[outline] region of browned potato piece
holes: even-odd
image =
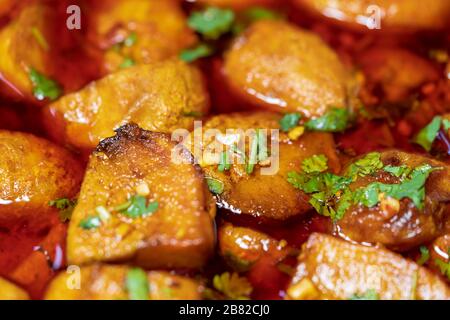
[[[50,7],[40,2],[35,1],[31,4],[24,7],[19,16],[2,29],[0,31],[0,72],[2,76],[0,83],[0,91],[5,94],[11,96],[16,95],[21,96],[32,97],[33,85],[29,77],[30,69],[33,68],[43,74],[48,75],[51,69],[51,64],[48,45],[45,39],[49,39],[49,28],[48,21],[51,21],[53,16]]]
[[[0,224],[9,225],[24,220],[38,222],[48,219],[48,213],[55,212],[55,208],[49,206],[49,201],[61,198],[72,198],[78,193],[83,175],[82,167],[67,151],[45,140],[29,134],[5,131],[0,131],[0,169]]]
[[[255,23],[233,42],[232,48],[225,54],[224,72],[232,88],[256,106],[282,112],[300,112],[307,117],[318,117],[329,111],[331,107],[346,107],[348,98],[348,76],[337,55],[316,35],[283,21],[263,20]]]
[[[215,6],[222,7],[231,8],[235,10],[240,10],[252,7],[259,6],[270,6],[277,5],[284,0],[197,0],[198,3],[211,6]]]
[[[306,242],[298,259],[297,273],[293,278],[287,291],[288,299],[348,299],[355,295],[363,295],[370,291],[375,292],[380,299],[387,300],[417,299],[419,300],[450,299],[450,289],[439,277],[415,263],[385,249],[352,244],[328,235],[314,233]]]
[[[341,23],[352,28],[367,30],[370,17],[381,17],[380,24],[381,29],[386,29],[394,31],[408,31],[424,29],[440,29],[449,26],[450,10],[450,2],[446,0],[424,1],[420,0],[322,0],[294,0],[298,5],[311,10],[317,14],[321,14],[337,22]]]
[[[167,134],[145,131],[134,125],[127,125],[118,129],[115,137],[103,140],[91,156],[76,207],[73,213],[68,232],[67,255],[69,264],[81,265],[97,261],[131,261],[140,266],[151,268],[197,268],[202,266],[210,256],[214,243],[214,234],[212,220],[208,212],[208,204],[211,197],[199,167],[192,164],[191,155],[185,150],[180,155],[188,163],[176,164],[171,157],[172,150],[176,145]],[[152,214],[140,214],[132,216],[115,207],[125,204],[135,195],[141,195],[146,201],[157,202],[157,210]],[[102,217],[102,222],[99,226],[90,228],[82,225],[93,217]],[[99,207],[103,207],[107,217],[99,213]]]
[[[0,278],[0,300],[27,300],[30,298],[29,297],[25,290],[24,290],[20,288],[8,281],[2,278]]]
[[[222,255],[227,263],[236,270],[240,272],[248,270],[256,262],[263,256],[267,256],[276,261],[282,261],[289,253],[289,248],[286,241],[279,241],[263,233],[244,227],[236,227],[229,223],[227,223],[219,228],[218,234],[218,238],[220,254]]]
[[[81,149],[93,149],[100,140],[113,135],[113,130],[129,122],[134,122],[144,129],[160,132],[170,132],[175,129],[182,128],[191,129],[195,118],[192,113],[207,114],[209,107],[209,99],[203,84],[203,80],[199,70],[178,60],[168,60],[163,62],[147,65],[140,65],[112,74],[92,83],[80,91],[65,96],[48,107],[48,129],[56,139],[61,139],[61,134],[65,141]],[[60,122],[61,130],[55,129],[55,120]]]
[[[444,163],[419,155],[393,150],[381,153],[381,161],[386,165],[400,166],[404,165],[413,168],[423,164],[429,164],[435,167],[444,169],[432,172],[428,178],[425,187],[426,191],[425,206],[423,210],[418,209],[409,199],[403,199],[398,202],[393,199],[400,207],[392,206],[387,201],[383,205],[383,201],[372,208],[361,206],[353,206],[349,208],[343,218],[336,223],[337,234],[358,242],[380,243],[392,249],[402,251],[430,241],[444,232],[445,222],[450,218],[445,212],[445,202],[450,201],[450,168]],[[350,188],[355,188],[365,186],[372,182],[378,181],[385,183],[398,183],[398,179],[385,172],[380,172],[375,176],[360,177]]]
[[[332,135],[327,133],[307,132],[294,141],[290,140],[286,134],[281,132],[278,139],[270,133],[271,129],[279,130],[280,115],[268,112],[255,112],[253,113],[241,113],[225,114],[212,117],[199,129],[204,131],[203,138],[200,148],[202,159],[198,159],[207,177],[220,181],[223,185],[223,192],[217,195],[218,205],[238,213],[248,214],[259,217],[283,220],[296,215],[305,213],[311,208],[308,202],[308,196],[301,191],[294,188],[287,180],[288,172],[298,169],[303,160],[316,154],[323,154],[328,157],[330,169],[334,171],[341,169],[336,153]],[[219,156],[218,151],[213,149],[219,141],[219,152],[223,146],[223,141],[238,136],[238,144],[245,142],[245,146],[238,147],[241,151],[245,150],[246,158],[249,158],[249,136],[244,132],[254,129],[267,129],[268,150],[273,149],[272,161],[269,157],[269,163],[258,163],[251,174],[247,174],[245,164],[242,158],[236,155],[230,170],[221,172],[218,170]],[[199,143],[195,138],[198,133],[197,128],[186,142],[188,149],[192,150],[191,142],[195,141],[196,151]],[[218,130],[219,135],[210,136],[208,132],[217,133],[213,130]],[[279,143],[278,153],[275,147]],[[192,152],[198,158],[197,151]],[[279,159],[279,167],[276,163],[277,158]],[[268,169],[268,173],[262,172]]]
[[[87,267],[83,267],[79,270],[79,274],[64,272],[60,273],[50,284],[45,295],[45,300],[125,300],[129,299],[129,293],[127,289],[127,275],[132,267],[117,265],[116,266],[95,264]],[[149,271],[147,275],[149,286],[149,300],[197,300],[201,299],[202,287],[199,283],[192,279],[162,271]],[[79,276],[80,282],[80,287],[76,290],[76,277]]]
[[[442,274],[441,266],[450,263],[450,233],[448,233],[438,238],[432,243],[430,253],[430,257],[429,266],[437,272]],[[442,276],[450,283],[450,274]]]
[[[186,18],[177,0],[108,0],[106,1],[92,1],[89,8],[91,25],[90,32],[88,36],[91,42],[102,50],[106,50],[105,55],[104,68],[107,73],[118,70],[126,58],[131,59],[136,63],[149,63],[163,60],[172,57],[177,56],[182,49],[193,45],[197,40],[195,34],[187,25]],[[135,36],[134,43],[116,46],[134,34]]]

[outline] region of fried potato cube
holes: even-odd
[[[267,256],[277,262],[283,260],[289,253],[289,248],[286,241],[279,241],[261,232],[253,230],[249,228],[233,226],[231,223],[226,223],[218,229],[218,240],[220,253],[229,265],[239,272],[247,271],[255,263],[260,259]]]
[[[44,298],[47,300],[123,300],[130,299],[130,295],[127,285],[127,277],[132,267],[120,265],[107,265],[96,264],[89,266],[81,267],[78,274],[74,272],[62,272],[50,283]],[[203,288],[198,282],[192,279],[182,276],[175,275],[169,272],[161,271],[151,271],[146,273],[147,275],[149,292],[148,300],[200,300]],[[79,288],[77,286],[79,278]]]
[[[192,156],[185,150],[178,154],[182,163],[172,160],[172,152],[176,145],[167,134],[149,132],[130,124],[117,129],[115,137],[103,140],[91,156],[76,206],[69,225],[67,247],[67,256],[69,264],[83,265],[97,261],[131,261],[140,266],[152,268],[198,268],[204,264],[212,252],[214,241],[213,223],[209,213],[208,205],[211,197],[199,167],[193,165]],[[140,195],[152,203],[157,203],[157,210],[149,213],[140,211],[134,216],[116,208],[128,202],[132,197]],[[103,221],[94,228],[83,226],[84,222],[94,217]],[[99,215],[99,207],[103,208]]]
[[[57,210],[49,205],[50,201],[62,198],[72,198],[77,195],[83,175],[82,167],[69,152],[41,138],[36,137],[30,134],[6,131],[0,131],[0,169],[0,197],[1,201],[0,212],[0,224],[7,226],[22,221],[34,222],[38,223],[49,218],[48,214]]]
[[[25,290],[22,289],[8,281],[2,278],[0,278],[0,300],[27,300],[30,298],[29,297]]]
[[[19,16],[2,29],[0,31],[0,68],[1,80],[0,87],[3,94],[10,96],[25,96],[30,99],[33,97],[33,84],[30,79],[29,73],[32,68],[43,74],[48,74],[51,69],[49,51],[47,40],[49,37],[49,22],[53,18],[51,9],[48,5],[35,1],[31,4],[24,7]]]
[[[188,27],[186,18],[177,0],[108,0],[89,4],[89,14],[90,28],[88,32],[88,37],[91,43],[105,51],[104,60],[104,71],[108,73],[119,69],[126,58],[130,59],[135,63],[151,63],[178,56],[182,49],[195,45],[197,39],[194,32]]]
[[[67,95],[49,106],[46,113],[48,130],[55,139],[63,140],[78,148],[92,150],[100,140],[113,135],[113,130],[129,122],[137,123],[143,129],[160,132],[169,132],[179,128],[192,129],[195,118],[193,114],[203,115],[209,111],[209,100],[200,71],[194,67],[177,60],[169,60],[163,62],[147,65],[140,65],[112,74],[90,84],[79,92]]]
[[[381,152],[380,158],[384,165],[399,166],[405,165],[411,168],[417,167],[424,164],[428,164],[438,169],[432,172],[425,183],[425,200],[423,209],[418,208],[408,199],[399,200],[387,197],[383,197],[378,205],[370,208],[358,205],[351,206],[342,218],[336,222],[338,234],[344,237],[360,243],[380,243],[393,250],[404,251],[433,240],[444,232],[446,222],[450,217],[445,211],[447,204],[450,199],[450,169],[447,164],[421,155],[394,150]],[[398,179],[382,171],[373,176],[361,177],[349,187],[353,189],[366,186],[372,182],[391,183],[399,183]]]
[[[219,206],[229,209],[237,213],[248,214],[258,217],[281,220],[304,213],[311,209],[308,196],[300,190],[294,188],[287,180],[288,173],[299,169],[303,160],[316,154],[324,154],[329,160],[329,168],[334,171],[341,168],[338,160],[332,135],[327,133],[311,132],[305,133],[295,141],[290,140],[286,133],[281,132],[278,138],[272,135],[272,129],[278,132],[280,128],[279,121],[282,117],[278,114],[267,112],[244,112],[213,116],[206,121],[202,128],[194,130],[189,138],[185,140],[185,145],[198,159],[207,177],[223,185],[223,191],[216,195]],[[248,130],[254,131],[258,129],[266,130],[266,134],[262,139],[266,141],[269,159],[257,163],[251,175],[246,172],[246,164],[250,158],[250,145],[251,133],[247,134]],[[229,170],[220,171],[217,157],[220,150],[229,152],[231,165]],[[223,142],[228,143],[233,140],[239,141],[234,143],[238,150],[230,150],[230,145],[226,146]],[[197,141],[198,130],[203,130],[202,138]],[[218,133],[212,136],[209,132]]]
[[[354,29],[368,30],[368,27],[397,32],[405,32],[420,30],[424,30],[442,29],[449,26],[450,16],[450,3],[446,0],[436,0],[428,2],[419,0],[350,0],[294,0],[301,8],[305,8],[317,14],[320,14],[339,23]],[[379,22],[379,26],[375,24]]]
[[[306,242],[298,259],[297,271],[287,291],[289,299],[305,299],[309,298],[318,299],[348,299],[355,295],[362,295],[372,292],[380,299],[392,300],[415,299],[423,300],[450,299],[450,289],[438,276],[415,263],[385,249],[354,244],[327,235],[314,233]]]
[[[231,48],[225,55],[224,72],[232,89],[255,105],[261,108],[266,108],[281,112],[300,112],[308,118],[321,116],[334,107],[343,107],[347,105],[349,86],[349,78],[345,69],[335,52],[331,49],[316,35],[283,21],[263,20],[255,23],[235,40]]]

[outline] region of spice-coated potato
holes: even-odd
[[[108,0],[91,2],[89,10],[90,27],[88,37],[94,45],[105,51],[104,72],[111,72],[118,69],[125,59],[131,59],[136,63],[149,63],[163,60],[178,55],[182,49],[193,45],[196,41],[196,37],[193,31],[188,28],[185,16],[176,0]],[[132,39],[132,43],[128,40],[125,39]]]
[[[380,243],[392,249],[403,251],[433,240],[444,232],[446,222],[450,217],[445,210],[446,206],[445,202],[450,201],[450,168],[444,163],[422,156],[393,150],[381,153],[381,160],[384,165],[400,166],[405,164],[412,169],[425,163],[440,169],[433,171],[428,178],[425,187],[426,195],[423,209],[418,209],[410,199],[403,199],[399,201],[388,197],[375,206],[370,208],[360,205],[353,205],[346,212],[343,218],[337,221],[338,234],[357,242],[374,243]],[[365,186],[372,182],[393,183],[398,183],[398,178],[380,170],[375,176],[361,177],[349,187],[353,189]]]
[[[28,294],[24,290],[20,288],[8,281],[2,278],[0,278],[0,300],[28,300],[29,298]]]
[[[301,191],[295,189],[287,182],[287,172],[298,169],[303,160],[315,154],[325,154],[329,159],[330,170],[339,170],[340,166],[336,153],[334,142],[332,135],[327,133],[309,132],[305,133],[295,141],[291,141],[285,133],[280,133],[279,139],[271,135],[270,129],[280,130],[280,115],[268,112],[255,112],[253,113],[237,113],[214,116],[207,120],[202,127],[203,133],[203,138],[199,140],[196,137],[197,128],[186,142],[189,150],[197,150],[200,145],[202,159],[198,159],[207,177],[218,182],[223,185],[223,192],[216,195],[219,205],[239,213],[248,214],[259,217],[283,220],[296,215],[305,213],[311,208],[308,202],[308,196]],[[269,159],[269,163],[258,163],[251,174],[247,173],[243,157],[233,152],[233,163],[229,170],[219,171],[219,153],[212,149],[216,144],[218,135],[209,136],[208,129],[218,130],[219,136],[231,138],[238,135],[239,144],[245,143],[241,150],[245,150],[246,159],[249,159],[249,136],[245,137],[245,130],[267,129],[267,135],[265,139],[268,144],[269,154],[272,147],[279,143],[279,152],[274,148],[273,161]],[[279,154],[279,167],[277,171],[276,159]],[[269,170],[268,174],[263,174],[263,170]],[[226,133],[230,129],[235,131]],[[193,151],[194,156],[199,156]]]
[[[367,30],[367,23],[372,24],[371,20],[381,18],[379,27],[383,30],[402,31],[406,31],[426,29],[441,29],[449,25],[450,11],[450,2],[443,0],[424,1],[420,0],[319,0],[293,0],[303,8],[307,8],[318,14],[322,14],[328,18],[352,28]]]
[[[29,76],[31,68],[36,70],[43,74],[48,74],[51,70],[51,64],[48,45],[45,39],[49,39],[49,22],[53,16],[50,7],[42,3],[34,2],[28,6],[24,7],[19,16],[2,29],[0,31],[0,72],[5,81],[1,83],[0,91],[9,96],[19,95],[20,96],[25,96],[31,99],[33,95],[33,85]]]
[[[37,222],[48,219],[47,214],[57,209],[49,206],[49,201],[61,198],[72,198],[78,193],[83,175],[81,165],[65,150],[45,140],[29,134],[5,131],[0,131],[0,188],[0,223],[8,225],[17,221],[30,220]]]
[[[240,272],[247,270],[262,257],[269,257],[276,262],[283,260],[289,253],[289,248],[286,241],[279,241],[261,232],[253,230],[249,228],[233,226],[232,224],[226,223],[218,229],[218,240],[220,253],[228,264],[236,270]]]
[[[348,299],[355,295],[359,296],[373,292],[379,299],[388,300],[419,299],[418,300],[450,299],[450,288],[436,275],[415,263],[385,249],[352,244],[328,235],[314,233],[304,245],[301,253],[298,258],[297,272],[292,281],[287,291],[288,298],[301,300],[308,299]]]
[[[125,300],[130,299],[129,287],[127,289],[127,280],[131,267],[117,265],[116,266],[95,264],[87,267],[81,267],[79,275],[80,284],[79,288],[75,289],[77,284],[76,279],[78,275],[73,272],[61,272],[50,284],[44,298],[47,300]],[[148,300],[196,300],[201,299],[202,287],[199,283],[192,279],[162,271],[151,271],[147,273],[149,293]]]
[[[103,140],[91,156],[79,197],[70,222],[68,234],[67,255],[69,264],[81,265],[97,261],[131,261],[140,266],[156,268],[194,268],[201,267],[212,253],[214,238],[212,219],[209,214],[211,197],[200,169],[192,164],[191,156],[185,149],[180,155],[187,163],[177,164],[172,158],[172,150],[175,146],[168,135],[145,131],[134,125],[127,125],[118,129],[115,137]],[[117,207],[125,204],[136,195],[144,197],[149,206],[156,201],[157,209],[152,213],[141,212],[134,216],[125,213]],[[102,223],[93,227],[86,227],[86,223],[100,217]],[[103,216],[99,215],[99,207],[103,207]]]
[[[175,129],[182,128],[190,129],[195,119],[191,114],[207,114],[209,107],[209,99],[203,84],[203,80],[199,70],[178,60],[169,60],[148,65],[140,65],[109,75],[102,79],[92,83],[77,93],[67,95],[49,106],[47,110],[47,126],[49,131],[56,140],[63,140],[78,148],[92,150],[100,140],[113,135],[113,130],[129,122],[134,122],[144,129],[159,132],[170,132]],[[59,129],[54,128],[59,125]]]
[[[331,49],[316,35],[283,21],[264,20],[255,23],[235,40],[231,48],[225,55],[224,72],[232,89],[247,99],[256,106],[282,112],[300,112],[307,117],[319,117],[334,107],[346,107],[348,100],[348,77],[345,69],[335,52]]]

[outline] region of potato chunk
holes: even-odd
[[[28,294],[24,290],[20,288],[8,281],[2,278],[0,278],[0,300],[28,300],[29,298]]]
[[[109,0],[91,2],[89,9],[90,27],[88,35],[89,40],[96,46],[105,51],[104,60],[104,71],[108,73],[119,69],[126,59],[130,59],[135,63],[151,63],[177,56],[182,49],[193,45],[197,41],[194,33],[187,25],[186,18],[177,0]]]
[[[289,299],[348,299],[355,295],[363,295],[371,291],[375,293],[379,299],[390,299],[394,300],[409,299],[429,300],[438,299],[450,299],[450,289],[439,277],[413,262],[382,248],[370,247],[353,244],[340,240],[328,235],[315,233],[311,235],[298,258],[299,263],[297,267],[297,271],[287,291]]]
[[[192,164],[191,156],[186,150],[180,154],[187,162],[179,164],[172,161],[171,154],[175,145],[166,134],[145,131],[134,125],[127,125],[118,129],[116,136],[102,141],[90,159],[76,208],[73,213],[68,233],[67,255],[69,264],[81,265],[97,261],[131,261],[143,267],[162,268],[194,268],[201,267],[209,257],[213,249],[214,235],[212,220],[208,211],[210,196],[200,169]],[[142,212],[145,208],[132,214],[123,210],[139,206],[139,203],[128,203],[138,195],[144,198],[144,202],[157,203],[157,208],[151,212]],[[93,218],[97,224],[89,225]],[[130,205],[123,207],[126,202]]]
[[[445,211],[446,202],[450,201],[450,168],[444,163],[419,155],[393,150],[381,153],[381,160],[384,165],[400,166],[405,165],[411,168],[417,167],[423,164],[427,164],[440,169],[432,172],[428,178],[425,187],[426,195],[424,209],[419,209],[408,199],[397,200],[390,198],[382,199],[379,204],[371,208],[358,205],[351,206],[347,211],[342,219],[336,222],[337,233],[342,236],[358,242],[380,243],[392,249],[402,251],[407,250],[419,245],[433,240],[444,232],[445,223],[450,217]],[[362,187],[376,181],[384,183],[398,183],[398,179],[380,170],[375,176],[360,177],[350,188]]]
[[[1,92],[9,96],[25,96],[31,99],[33,96],[33,85],[30,79],[29,73],[32,68],[43,74],[48,74],[51,70],[49,51],[45,39],[49,39],[49,28],[48,21],[51,21],[53,16],[50,7],[40,2],[34,1],[33,3],[23,8],[19,16],[0,31],[0,71],[2,78],[0,84]]]
[[[45,140],[29,134],[5,131],[0,131],[0,171],[0,225],[10,225],[24,220],[38,223],[47,219],[49,213],[56,212],[55,208],[49,206],[49,201],[61,198],[73,198],[78,193],[83,174],[81,166],[67,151]]]
[[[316,35],[283,21],[264,20],[255,23],[236,40],[225,56],[224,72],[232,88],[256,106],[282,112],[300,112],[307,117],[318,117],[329,111],[331,107],[343,107],[347,105],[348,77],[346,72],[337,55]]]
[[[253,113],[241,113],[225,114],[212,117],[205,122],[202,128],[196,129],[186,141],[188,147],[198,159],[208,179],[223,185],[223,191],[216,194],[218,205],[238,213],[248,214],[259,217],[283,220],[296,215],[305,213],[311,208],[308,202],[308,196],[301,191],[294,188],[287,180],[288,172],[296,170],[304,159],[316,154],[325,154],[329,160],[329,165],[332,170],[339,170],[340,166],[336,153],[333,137],[329,133],[306,132],[296,140],[290,140],[285,132],[280,133],[278,139],[271,130],[279,131],[281,115],[268,112],[255,112]],[[261,161],[256,164],[252,173],[247,173],[246,163],[249,163],[252,137],[251,132],[259,129],[267,130],[263,138],[268,147],[268,157],[266,161]],[[229,150],[232,164],[228,170],[219,171],[220,151]],[[238,150],[230,150],[230,145],[226,146],[231,140]],[[198,139],[199,130],[203,130],[202,138]]]
[[[227,223],[220,227],[218,233],[219,249],[226,262],[237,271],[241,272],[250,269],[253,264],[263,257],[268,257],[272,259],[276,262],[283,260],[289,253],[289,248],[286,241],[279,241],[263,233],[244,227],[236,227],[229,223]]]
[[[136,66],[110,75],[89,85],[80,91],[65,96],[48,107],[48,129],[57,140],[62,134],[64,141],[82,149],[93,149],[100,140],[113,135],[113,130],[129,122],[135,122],[144,129],[160,132],[170,132],[175,129],[180,128],[190,129],[195,119],[191,114],[207,114],[209,107],[209,99],[199,70],[180,61],[174,60],[170,60],[160,63]],[[60,124],[61,129],[55,129],[55,121]]]
[[[97,264],[80,268],[79,274],[71,272],[61,272],[50,284],[45,295],[45,300],[123,300],[130,299],[130,295],[127,285],[127,280],[131,267],[118,265],[104,265]],[[194,280],[189,278],[172,274],[168,272],[160,271],[151,271],[147,273],[149,293],[148,300],[196,300],[201,299],[202,286]],[[80,288],[76,288],[78,275],[80,282]]]
[[[408,31],[424,29],[441,29],[449,25],[450,11],[450,3],[446,0],[436,0],[427,2],[419,0],[346,0],[295,0],[295,2],[303,8],[307,8],[318,14],[322,14],[327,17],[352,28],[363,29],[367,30],[368,25],[375,28],[370,18],[381,18],[379,27],[383,30],[402,31]]]

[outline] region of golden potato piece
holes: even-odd
[[[45,140],[29,134],[5,131],[0,131],[0,152],[2,156],[0,160],[0,224],[9,225],[23,220],[36,222],[48,219],[48,213],[55,212],[55,208],[49,206],[49,201],[61,198],[73,198],[78,193],[83,175],[82,167],[67,151]]]
[[[450,3],[446,0],[423,1],[419,0],[311,0],[294,0],[295,3],[316,13],[352,28],[363,29],[379,27],[384,30],[401,31],[408,31],[424,29],[440,29],[449,26],[450,10]],[[379,26],[373,23],[380,21]]]
[[[298,259],[297,271],[291,282],[287,291],[288,299],[348,299],[355,295],[363,295],[373,291],[379,299],[388,300],[419,299],[419,300],[450,299],[450,289],[439,277],[417,264],[387,250],[382,248],[370,247],[348,243],[328,235],[314,233],[306,242]]]
[[[308,202],[308,196],[301,191],[294,188],[287,180],[288,172],[298,169],[303,160],[315,154],[325,154],[329,160],[329,165],[332,170],[339,170],[340,166],[336,153],[332,135],[327,133],[309,132],[305,133],[295,141],[291,141],[285,133],[280,133],[279,138],[273,135],[272,129],[278,132],[280,115],[268,112],[257,112],[253,113],[240,113],[226,114],[210,117],[199,130],[203,130],[203,138],[198,139],[199,129],[195,129],[185,144],[199,161],[208,179],[223,185],[223,191],[216,195],[219,206],[229,209],[237,213],[248,214],[259,217],[283,220],[296,215],[305,213],[311,208]],[[251,175],[246,172],[246,164],[250,158],[250,150],[251,130],[255,131],[259,129],[267,130],[264,138],[268,147],[269,158],[256,164]],[[233,162],[229,170],[219,171],[220,151],[225,150],[225,143],[235,139],[238,151],[231,152]],[[241,155],[244,150],[245,156]]]
[[[110,75],[89,85],[77,93],[67,95],[49,106],[47,110],[47,127],[55,139],[61,140],[61,134],[65,141],[81,149],[93,149],[100,140],[113,135],[113,130],[129,122],[134,122],[144,129],[160,132],[170,132],[175,129],[182,128],[190,129],[195,119],[191,114],[207,114],[209,107],[209,99],[203,84],[203,80],[199,70],[178,60],[166,60],[168,61],[147,65],[139,65]],[[55,122],[60,125],[61,129],[55,129]]]
[[[336,222],[337,234],[361,243],[380,243],[394,250],[404,251],[433,240],[444,232],[446,222],[450,217],[445,211],[446,202],[450,201],[450,168],[444,163],[419,155],[394,150],[381,153],[381,161],[386,165],[399,166],[406,165],[412,169],[423,164],[428,164],[441,169],[432,172],[428,178],[425,187],[426,194],[424,210],[418,209],[409,199],[395,200],[390,204],[388,199],[371,208],[357,205],[351,206],[346,212],[343,218]],[[368,176],[359,178],[350,188],[355,189],[376,181],[384,183],[398,183],[398,179],[380,170],[376,176]]]
[[[132,267],[117,265],[108,265],[94,264],[94,265],[83,267],[79,271],[61,272],[50,284],[44,298],[47,300],[126,300],[131,298],[127,286],[127,278]],[[147,273],[149,293],[148,300],[197,300],[201,299],[202,287],[199,283],[192,279],[162,271],[151,271]]]
[[[197,40],[195,34],[187,25],[186,18],[177,0],[109,0],[91,2],[89,10],[90,26],[88,37],[94,45],[105,51],[104,70],[108,73],[119,69],[126,59],[131,59],[136,63],[151,63],[177,56],[182,49],[193,45]]]
[[[279,5],[280,0],[198,0],[197,2],[204,5],[223,7],[227,8],[231,8],[235,10],[240,10],[257,6],[272,6]]]
[[[211,196],[208,191],[201,170],[192,164],[191,154],[184,150],[180,155],[187,162],[179,164],[172,160],[172,150],[176,145],[167,134],[147,132],[134,125],[127,125],[118,129],[115,137],[103,140],[91,156],[80,193],[77,206],[74,210],[68,231],[67,256],[69,264],[81,265],[97,261],[131,261],[140,266],[152,268],[200,268],[210,256],[214,243],[214,233],[208,205]],[[125,209],[139,208],[139,202],[128,202],[138,195],[144,198],[144,208],[138,212],[126,214]],[[147,206],[157,204],[156,210],[146,212],[145,208],[151,199]],[[127,203],[129,205],[122,209],[116,208]]]
[[[289,248],[286,241],[279,241],[263,233],[244,227],[236,227],[229,223],[226,223],[218,229],[218,240],[220,253],[228,264],[237,271],[241,272],[247,270],[263,256],[268,256],[277,262],[283,260],[289,253]]]
[[[24,290],[20,288],[8,281],[2,278],[0,278],[0,300],[28,300],[29,298],[28,294]]]
[[[333,107],[343,107],[347,106],[348,76],[337,55],[316,35],[283,21],[264,20],[255,23],[245,32],[235,40],[231,48],[225,55],[224,73],[233,89],[256,106],[282,112],[300,112],[308,118],[321,116]]]
[[[1,77],[0,86],[1,92],[9,96],[25,96],[29,98],[33,97],[33,84],[30,79],[29,73],[32,68],[43,74],[48,74],[51,70],[51,64],[47,40],[50,36],[49,23],[53,18],[51,9],[48,5],[35,1],[31,4],[24,7],[19,16],[2,29],[0,31],[0,70]]]

